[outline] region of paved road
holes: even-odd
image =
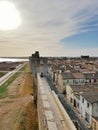
[[[72,108],[65,98],[65,97],[62,93],[61,95],[55,86],[54,86],[49,78],[47,78],[47,81],[52,91],[53,90],[54,90],[56,94],[57,94],[60,101],[67,112],[69,116],[71,119],[71,120],[76,121],[79,123],[80,129],[81,130],[90,130],[92,129],[88,129],[84,123],[82,122],[84,121],[81,121],[76,113]]]
[[[58,129],[59,130],[66,130],[64,129],[69,130],[70,130],[67,125],[65,120],[64,119],[62,114],[58,107],[56,102],[55,101],[53,97],[52,92],[49,85],[46,80],[45,78],[41,78],[42,83],[44,88],[46,92],[47,97],[50,104],[50,107],[53,114],[56,125]]]
[[[9,72],[2,77],[0,79],[0,86],[4,84],[7,80],[17,72],[24,66],[25,66],[25,64],[21,64],[17,66],[16,69]]]

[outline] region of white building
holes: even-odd
[[[55,83],[57,86],[60,92],[64,92],[62,91],[66,90],[66,85],[76,85],[85,83],[85,78],[82,73],[76,72],[73,73],[69,72],[62,72],[60,73],[56,73],[55,76]]]
[[[91,126],[92,124],[92,117],[93,117],[97,118],[98,116],[98,87],[93,86],[89,85],[91,86],[79,85],[78,86],[72,85],[74,86],[70,85],[72,86],[67,85],[66,90],[66,96],[67,98],[77,110],[85,120],[87,123],[88,124]]]

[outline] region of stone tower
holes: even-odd
[[[31,71],[34,77],[37,73],[39,73],[43,72],[44,75],[46,75],[48,71],[47,58],[45,57],[40,57],[39,53],[37,50],[34,54],[33,53],[31,57],[29,57],[29,59]]]
[[[40,59],[39,52],[37,50],[34,55],[33,53],[31,57],[29,57],[29,59],[31,71],[34,77],[37,73],[40,73]]]

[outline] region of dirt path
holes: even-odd
[[[0,105],[1,103],[0,110],[0,130],[10,130],[10,126],[12,122],[14,126],[14,122],[12,121],[17,120],[18,120],[17,114],[18,116],[19,114],[19,113],[22,108],[27,106],[28,104],[28,103],[32,102],[32,100],[31,96],[25,96],[27,97],[22,97],[15,99],[7,99],[1,102]]]
[[[8,96],[6,98],[0,99],[0,130],[33,130],[35,126],[37,130],[38,127],[36,127],[37,125],[37,118],[36,120],[37,114],[36,116],[37,112],[33,102],[32,97],[31,95],[27,93],[23,95],[23,94],[20,93],[20,90],[23,91],[25,90],[26,92],[25,87],[28,87],[27,83],[26,86],[24,85],[26,80],[27,80],[27,77],[25,73],[21,73],[12,83],[12,85],[11,83],[8,87],[7,93],[8,91]],[[31,125],[32,124],[34,125]]]
[[[9,96],[13,95],[17,95],[17,93],[18,93],[22,83],[24,82],[25,78],[25,74],[21,73],[23,74],[21,74],[16,78],[17,79],[13,81],[11,85],[9,85],[8,90],[8,95],[11,95]]]

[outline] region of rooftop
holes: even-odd
[[[98,89],[97,92],[93,91],[87,91],[81,94],[87,101],[91,103],[95,103],[98,102]]]
[[[88,101],[91,103],[93,103],[98,102],[98,84],[94,85],[78,85],[74,86],[76,85],[71,85],[71,87],[73,91],[75,94],[78,93],[82,96]]]
[[[72,73],[73,77],[76,79],[84,79],[85,78],[83,74],[79,72],[74,72],[76,73]]]
[[[73,79],[74,78],[72,74],[73,73],[67,72],[63,72],[65,73],[61,73],[61,74],[64,80],[65,79]]]

